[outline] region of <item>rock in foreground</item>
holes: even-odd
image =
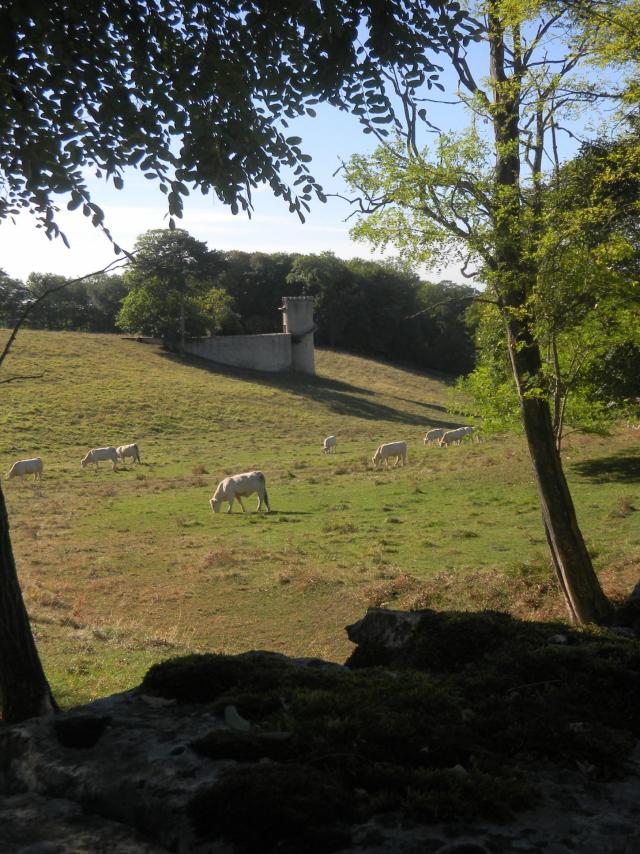
[[[141,687],[50,718],[35,719],[0,731],[2,756],[0,850],[25,854],[92,852],[285,852],[394,852],[529,852],[620,854],[640,849],[640,754],[638,750],[640,666],[638,642],[602,634],[590,635],[547,624],[523,624],[503,614],[447,614],[374,610],[348,631],[358,646],[346,667],[314,660],[300,661],[271,653],[191,656],[152,667]]]

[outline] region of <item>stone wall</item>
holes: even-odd
[[[283,333],[274,334],[222,336],[189,339],[185,344],[185,352],[221,364],[243,368],[274,372],[291,370],[292,364],[292,335]]]

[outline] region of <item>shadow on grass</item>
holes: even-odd
[[[247,369],[236,368],[216,363],[191,355],[181,357],[176,354],[164,351],[160,354],[168,360],[193,366],[212,374],[220,375],[254,383],[267,387],[276,388],[322,403],[330,410],[338,414],[372,420],[383,420],[423,428],[439,427],[452,428],[459,426],[458,422],[431,416],[419,415],[369,400],[374,394],[370,389],[337,380],[297,373],[268,373]],[[431,409],[445,411],[441,405],[419,404]]]
[[[572,466],[573,470],[581,476],[595,483],[612,482],[632,483],[640,481],[640,452],[633,454],[625,452],[601,458],[583,461]]]
[[[312,515],[311,511],[300,511],[278,510],[272,510],[266,515],[271,516],[291,516]]]

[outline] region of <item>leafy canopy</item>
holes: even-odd
[[[166,194],[169,215],[179,217],[190,186],[214,194],[234,211],[252,209],[251,190],[264,182],[302,218],[313,195],[325,199],[309,168],[310,157],[301,150],[301,138],[287,134],[288,121],[304,114],[314,115],[313,103],[323,100],[361,112],[387,110],[375,85],[384,64],[395,60],[407,63],[418,80],[434,76],[435,67],[425,58],[426,48],[437,46],[465,20],[457,4],[433,0],[421,5],[398,0],[221,0],[212,4],[196,0],[10,0],[0,6],[0,221],[26,208],[33,210],[49,236],[57,235],[55,194],[69,195],[68,209],[80,208],[95,226],[104,227],[104,213],[91,198],[83,175],[86,166],[121,189],[125,167],[137,167]]]

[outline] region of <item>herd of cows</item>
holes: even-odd
[[[245,508],[242,499],[253,494],[258,496],[258,512],[263,506],[270,512],[265,476],[262,471],[252,471],[226,477],[218,485],[209,503],[214,513],[218,513],[223,503],[229,503],[227,514],[233,511],[233,505],[236,499],[245,513]],[[97,470],[101,461],[111,461],[112,470],[116,470],[118,461],[124,462],[126,458],[130,458],[135,462],[141,462],[137,443],[90,449],[80,463],[83,469],[90,464],[95,464]],[[376,450],[372,458],[373,465],[377,468],[384,463],[387,468],[390,459],[394,459],[394,467],[400,464],[404,466],[407,462],[407,444],[404,440],[381,444]],[[445,447],[452,444],[460,444],[464,438],[473,434],[474,430],[473,426],[464,426],[451,430],[444,428],[435,428],[427,432],[424,437],[424,445],[437,443]],[[32,474],[35,480],[41,480],[43,471],[43,463],[40,457],[15,461],[6,475],[6,479]],[[332,435],[325,438],[322,449],[324,453],[336,452],[337,437]]]

